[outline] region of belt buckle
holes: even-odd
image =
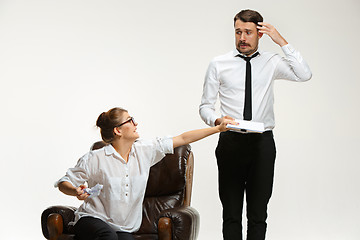
[[[244,129],[240,129],[239,132],[242,134],[248,134],[249,133],[248,130]]]

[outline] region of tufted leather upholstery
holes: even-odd
[[[189,144],[175,149],[173,154],[166,155],[163,160],[158,163],[151,168],[144,200],[143,205],[143,217],[141,227],[134,235],[135,239],[144,240],[193,240],[197,238],[199,226],[199,214],[194,208],[190,207],[191,194],[193,174],[193,155]],[[64,206],[53,206],[48,208],[42,213],[41,220],[43,235],[48,239],[53,240],[57,239],[61,240],[70,239],[74,239],[70,223],[74,218],[74,213],[77,208]],[[106,144],[102,142],[96,142],[91,149],[97,149],[102,147]]]

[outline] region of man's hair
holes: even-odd
[[[241,20],[243,22],[252,22],[257,25],[258,25],[258,22],[263,22],[263,17],[256,11],[248,9],[244,10],[243,10],[236,14],[234,18],[234,25],[237,20]]]

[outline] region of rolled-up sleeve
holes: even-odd
[[[155,143],[155,154],[151,165],[154,165],[162,159],[166,154],[172,154],[173,152],[173,138],[170,136],[166,136],[168,137],[160,137],[156,138]]]
[[[78,187],[79,185],[83,184],[88,181],[88,161],[91,156],[91,152],[79,159],[75,167],[73,168],[69,168],[64,176],[61,178],[56,182],[55,181],[54,187],[58,187],[58,185],[62,182],[66,181],[71,183],[74,187]]]

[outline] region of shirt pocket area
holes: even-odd
[[[125,182],[123,178],[117,177],[108,177],[106,180],[107,190],[105,193],[105,197],[110,200],[113,201],[117,201],[122,200],[123,202],[125,195]]]

